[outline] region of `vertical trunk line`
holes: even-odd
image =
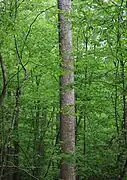
[[[59,40],[59,47],[60,61],[61,59],[60,66],[61,71],[60,82],[60,135],[62,156],[60,168],[60,176],[61,180],[75,180],[74,161],[75,141],[75,118],[74,91],[73,87],[74,79],[74,64],[72,54],[72,26],[70,16],[69,18],[72,6],[71,8],[71,0],[58,0],[58,7],[59,11],[58,18]]]

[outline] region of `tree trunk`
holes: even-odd
[[[3,81],[3,87],[2,91],[0,95],[0,109],[2,107],[4,99],[5,99],[7,86],[7,80],[5,68],[2,57],[1,53],[0,55],[0,63],[2,71]]]
[[[14,142],[13,146],[14,144],[14,165],[16,166],[15,171],[13,174],[13,175],[12,179],[15,180],[19,180],[20,176],[18,166],[19,168],[19,151],[20,153],[19,144],[20,144],[19,137],[19,122],[20,118],[19,120],[20,108],[20,104],[21,92],[21,88],[19,82],[19,69],[18,67],[17,79],[18,83],[17,81],[18,85],[16,91],[16,101],[14,113],[14,121],[15,119],[14,126],[14,134],[15,132],[14,139],[15,137],[13,144]]]
[[[72,53],[72,29],[71,20],[69,17],[69,15],[71,11],[71,0],[58,0],[58,5],[59,13],[58,17],[59,33],[59,50],[61,61],[60,65],[61,69],[60,84],[60,130],[61,150],[63,154],[64,154],[61,161],[60,170],[60,178],[63,180],[75,180],[74,164],[73,160],[74,156],[75,144],[75,125],[74,118],[75,120],[74,95],[74,91],[73,87],[74,79],[74,67]]]

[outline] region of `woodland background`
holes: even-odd
[[[59,77],[61,73],[59,66],[59,60],[58,21],[58,13],[57,2],[52,0],[0,0],[0,52],[6,71],[6,83],[1,83],[4,81],[1,67],[0,80],[1,78],[0,88],[2,93],[3,86],[6,93],[3,104],[0,109],[0,180],[30,180],[34,179],[47,180],[55,180],[59,179],[59,165],[61,157],[59,139]],[[127,163],[127,101],[126,103],[127,90],[127,1],[123,0],[85,0],[73,0],[73,9],[70,16],[72,20],[73,42],[73,55],[75,63],[75,81],[74,85],[75,93],[75,99],[76,143],[75,162],[77,178],[83,179],[104,180],[126,179]]]

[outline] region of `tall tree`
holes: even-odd
[[[60,133],[61,145],[61,149],[64,154],[61,162],[60,171],[60,178],[64,180],[75,180],[75,176],[74,167],[72,160],[73,154],[74,156],[75,144],[75,125],[74,118],[75,120],[74,95],[74,91],[73,87],[74,79],[74,63],[72,55],[72,27],[71,20],[69,16],[72,7],[71,2],[71,0],[58,0],[58,5],[59,13],[58,17],[59,25],[59,50],[61,61],[60,65],[61,69],[60,84]],[[70,160],[67,161],[65,157],[69,157],[70,155]]]

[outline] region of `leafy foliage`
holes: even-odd
[[[0,169],[1,173],[0,178],[4,180],[6,176],[13,179],[15,174],[25,180],[32,179],[59,179],[59,167],[61,156],[65,156],[68,160],[72,159],[68,155],[60,153],[59,131],[59,77],[61,73],[59,67],[58,31],[57,27],[58,21],[57,17],[58,13],[56,2],[50,0],[46,1],[34,0],[29,1],[27,0],[23,1],[1,0],[0,5],[1,12],[0,13],[0,50],[6,67],[7,77],[8,77],[6,98],[3,106],[0,110],[0,154],[1,158]],[[126,82],[127,78],[126,71],[126,63],[127,59],[126,54],[127,49],[126,38],[126,14],[127,6],[125,1],[116,0],[116,1],[102,1],[94,0],[85,1],[73,0],[73,10],[71,15],[73,26],[73,56],[75,60],[75,82],[74,86],[75,90],[76,147],[75,162],[77,176],[81,179],[116,179],[126,177],[127,165],[127,153],[126,148],[127,144],[126,107]],[[2,91],[2,74],[0,74],[1,80],[0,88]]]

